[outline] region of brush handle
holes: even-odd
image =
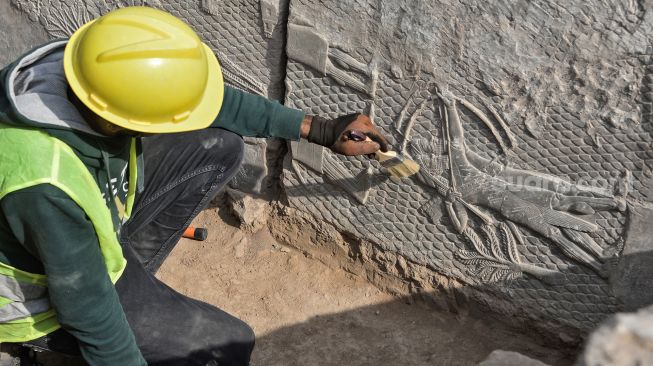
[[[394,177],[401,178],[408,177],[416,173],[420,170],[420,166],[412,160],[397,156],[399,155],[394,151],[390,151],[384,152],[379,150],[375,152],[375,157],[383,167],[387,168],[390,175]],[[350,139],[357,141],[367,141],[365,142],[374,141],[368,136],[366,136],[358,131],[350,131]]]
[[[376,159],[380,162],[383,162],[391,159],[397,157],[397,153],[396,152],[391,150],[386,152],[382,152],[381,150],[378,150],[375,154]]]
[[[396,157],[397,155],[396,151],[391,151],[383,152],[379,150],[375,152],[375,158],[380,162],[382,162]],[[359,141],[362,141],[369,142],[374,141],[367,136],[366,136],[361,133],[360,135],[356,134],[352,138]],[[362,139],[363,135],[366,138]],[[358,131],[351,131],[352,133]]]

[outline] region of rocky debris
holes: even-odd
[[[585,350],[578,360],[576,366],[592,366],[597,365],[606,366],[653,365],[653,305],[633,313],[621,313],[614,316],[602,324],[589,338]]]
[[[270,214],[271,210],[270,204],[265,200],[253,197],[242,192],[231,189],[227,189],[227,203],[230,210],[240,223],[240,227],[243,231],[252,233],[262,229],[266,224]]]
[[[477,365],[480,366],[547,366],[549,365],[542,362],[523,355],[519,353],[510,351],[499,350],[495,350],[484,360]]]

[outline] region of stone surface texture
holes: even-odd
[[[8,0],[0,1],[0,29],[2,32],[2,37],[0,37],[0,65],[5,65],[13,61],[22,54],[34,47],[46,42],[48,40],[48,36],[44,29],[40,27],[35,27],[33,22],[30,19],[27,14],[21,12],[10,4]]]
[[[400,179],[388,177],[387,170],[367,157],[342,157],[303,141],[291,144],[280,173],[279,158],[288,150],[277,141],[248,139],[244,168],[230,187],[246,192],[262,194],[280,178],[288,204],[356,239],[360,239],[412,265],[423,266],[472,290],[464,292],[494,310],[542,328],[588,331],[615,312],[653,303],[652,264],[653,154],[651,135],[653,128],[653,6],[650,1],[618,0],[487,1],[477,0],[205,0],[183,1],[155,0],[0,0],[0,29],[7,35],[0,45],[3,64],[46,38],[66,37],[80,24],[119,6],[146,5],[164,9],[187,21],[219,56],[228,84],[275,99],[285,99],[285,104],[326,118],[357,111],[368,113],[392,142],[392,147],[422,165],[419,175]],[[415,291],[436,286],[414,280]]]
[[[650,271],[653,246],[645,223],[631,224],[650,208],[653,161],[651,111],[653,76],[650,38],[653,33],[653,13],[650,2],[618,1],[456,1],[290,0],[288,55],[286,104],[329,118],[356,110],[372,114],[376,123],[392,140],[394,149],[409,155],[423,167],[418,175],[403,179],[389,178],[379,164],[364,157],[350,158],[294,146],[285,164],[284,183],[290,204],[336,226],[341,231],[376,244],[383,249],[458,280],[477,290],[478,298],[497,311],[525,316],[544,328],[556,323],[586,332],[616,311],[651,301],[651,283],[636,272]],[[344,175],[327,177],[327,165],[330,171],[348,172],[355,177],[367,171],[368,185]],[[367,189],[365,204],[350,193]],[[636,259],[625,261],[631,251]]]

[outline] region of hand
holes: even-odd
[[[386,140],[375,127],[369,117],[358,113],[338,117],[332,120],[328,120],[318,116],[313,116],[310,121],[310,127],[302,125],[302,136],[307,138],[309,141],[329,148],[336,153],[346,155],[365,155],[372,154],[379,150],[386,152],[389,148]]]

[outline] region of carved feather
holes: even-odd
[[[498,268],[493,271],[493,273],[491,277],[492,282],[502,282],[507,280],[509,275],[514,272],[512,270],[505,268]]]
[[[478,253],[485,257],[489,258],[493,257],[491,255],[485,247],[482,240],[475,231],[475,230],[468,226],[464,232],[466,236]]]
[[[500,243],[498,238],[492,227],[483,224],[482,229],[490,244],[491,251],[494,257],[498,259],[504,259],[504,256],[501,250]]]
[[[595,240],[586,233],[564,228],[562,230],[568,238],[575,242],[595,256],[601,258],[603,252],[603,248],[597,244]]]
[[[579,231],[590,232],[596,231],[599,228],[595,224],[566,213],[546,208],[541,211],[543,211],[543,215],[546,221],[551,224],[555,226],[577,230]]]
[[[522,273],[513,271],[511,273],[507,275],[506,280],[511,281],[522,277]]]
[[[590,232],[596,231],[597,227],[595,224],[585,220],[563,212],[553,210],[546,207],[536,205],[528,201],[526,201],[513,194],[512,197],[521,202],[521,205],[514,210],[525,211],[528,221],[537,222],[537,220],[541,220],[551,225],[559,227],[568,228],[581,231]]]
[[[53,37],[58,38],[68,38],[80,27],[92,19],[91,15],[83,4],[79,2],[66,3],[62,1],[59,7],[53,7],[49,8],[50,16],[46,18],[45,30]]]
[[[461,249],[456,252],[456,255],[459,259],[464,260],[469,260],[477,258],[482,258],[475,252]]]
[[[490,282],[492,281],[491,278],[493,274],[493,270],[489,267],[485,267],[480,269],[479,274],[480,278],[485,282]]]
[[[477,267],[473,270],[469,270],[468,272],[478,279],[484,282],[496,282],[505,281],[510,274],[515,273],[507,268],[508,267],[498,266]]]
[[[239,89],[263,96],[267,98],[267,89],[266,85],[250,74],[243,69],[221,52],[216,50],[215,51],[217,56],[221,64],[226,82],[231,85]]]
[[[505,246],[505,251],[509,260],[515,263],[521,263],[515,240],[510,229],[508,225],[502,222],[499,227],[500,227],[500,232],[502,237],[502,241]]]
[[[525,241],[522,235],[521,234],[520,230],[514,222],[509,221],[505,224],[507,224],[515,239],[517,243],[521,245],[525,245]]]
[[[478,258],[461,260],[461,262],[467,265],[470,265],[484,267],[494,267],[498,264],[496,262],[480,257],[476,257]]]

